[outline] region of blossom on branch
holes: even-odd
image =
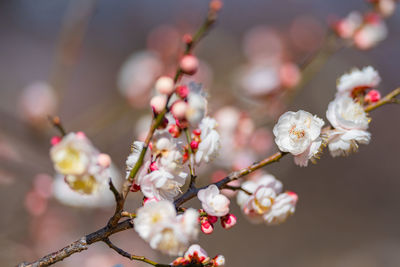
[[[275,136],[275,141],[281,151],[292,153],[295,157],[295,163],[300,166],[307,166],[308,160],[312,160],[317,157],[323,140],[320,136],[322,126],[324,125],[324,121],[311,113],[301,110],[295,112],[288,111],[281,116],[273,129],[273,133]]]
[[[279,224],[285,221],[290,215],[294,213],[297,200],[297,196],[295,193],[289,192],[282,193],[282,183],[273,176],[268,174],[264,174],[253,181],[247,181],[242,184],[242,188],[251,193],[251,196],[241,191],[240,190],[237,196],[237,203],[241,208],[246,217],[250,222],[258,224],[263,222],[269,225]]]
[[[200,190],[197,195],[202,204],[203,209],[210,215],[219,217],[228,214],[230,201],[227,197],[221,194],[217,186],[213,184],[204,189]]]
[[[177,215],[175,208],[171,202],[167,201],[152,201],[146,203],[144,206],[138,209],[136,218],[134,220],[134,227],[136,232],[145,240],[149,243],[151,247],[169,255],[182,255],[188,247],[190,243],[196,239],[198,234],[198,212],[193,209],[188,209],[182,215]]]
[[[355,96],[359,93],[361,93],[368,89],[374,88],[380,83],[381,79],[379,74],[373,67],[369,66],[360,70],[356,68],[349,73],[343,75],[338,79],[337,88],[339,95],[350,95]]]
[[[217,156],[218,151],[220,147],[220,137],[219,133],[215,130],[217,126],[216,120],[209,117],[205,117],[200,123],[199,128],[201,132],[200,137],[200,142],[196,151],[194,159],[196,164],[199,165],[202,161],[207,163]]]
[[[368,144],[372,135],[367,131],[369,122],[367,115],[361,105],[348,96],[345,95],[336,97],[333,101],[329,103],[327,112],[326,113],[327,118],[334,128],[335,129],[328,133],[329,137],[328,146],[332,156],[340,156],[347,155],[358,150],[358,144]]]
[[[211,267],[224,266],[225,264],[225,259],[223,255],[218,255],[212,259],[208,256],[207,252],[197,244],[192,244],[189,248],[185,253],[183,257],[178,258],[173,261],[172,266],[183,266],[193,264],[201,264],[204,266]]]

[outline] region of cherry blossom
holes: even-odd
[[[221,194],[217,186],[216,186],[212,184],[205,189],[200,190],[197,195],[202,204],[203,209],[209,214],[214,216],[218,216],[219,217],[228,214],[230,201],[227,197]]]

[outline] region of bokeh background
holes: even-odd
[[[52,197],[48,177],[55,175],[49,158],[50,138],[58,132],[45,123],[27,123],[24,105],[51,106],[69,131],[84,131],[101,151],[109,153],[121,174],[131,141],[140,136],[137,121],[151,111],[146,104],[149,90],[127,97],[127,93],[119,87],[119,72],[130,55],[152,51],[159,54],[155,65],[139,62],[138,66],[153,66],[157,75],[173,73],[183,33],[195,31],[206,13],[208,1],[182,0],[155,1],[105,0],[90,1],[42,0],[7,0],[0,3],[0,266],[13,266],[24,260],[33,260],[55,250],[104,225],[114,208],[85,209],[65,206]],[[295,215],[282,225],[274,227],[249,224],[233,204],[233,210],[238,218],[237,226],[227,231],[218,226],[211,236],[201,235],[199,243],[210,255],[223,254],[227,260],[227,266],[371,267],[400,266],[400,223],[399,106],[386,106],[373,112],[370,129],[373,137],[370,145],[361,147],[359,152],[349,157],[332,159],[326,152],[316,165],[305,168],[296,167],[289,157],[266,169],[284,183],[286,189],[298,192],[299,201]],[[204,63],[200,77],[204,82],[210,95],[210,113],[216,112],[225,105],[235,106],[253,118],[256,127],[270,127],[278,114],[286,109],[296,110],[301,108],[324,117],[328,102],[334,98],[336,78],[351,68],[373,65],[384,79],[379,88],[383,95],[400,85],[400,15],[398,11],[387,20],[389,36],[374,49],[363,51],[348,47],[341,49],[326,61],[315,76],[288,101],[283,104],[251,96],[238,86],[239,69],[249,64],[249,50],[260,36],[261,48],[271,58],[277,57],[300,65],[312,56],[322,44],[332,18],[345,16],[352,10],[366,11],[369,5],[361,0],[279,0],[230,0],[225,2],[218,24],[196,49],[196,54]],[[68,258],[55,266],[109,267],[114,266],[147,266],[141,263],[127,261],[99,242],[86,251]],[[130,252],[167,263],[173,260],[152,251],[131,229],[112,238],[116,244]],[[54,84],[58,103],[55,108],[33,93],[23,97],[27,87],[36,81],[47,81]],[[266,151],[258,153],[256,157],[266,156],[277,149],[267,142]],[[212,170],[203,172],[201,183],[207,183],[212,175]],[[131,196],[129,204],[134,208],[140,201],[140,197]],[[259,35],[250,34],[255,26]]]

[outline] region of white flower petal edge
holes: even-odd
[[[282,184],[280,181],[276,180],[274,176],[266,174],[253,181],[247,181],[242,184],[242,188],[253,194],[249,195],[241,191],[237,194],[237,202],[247,219],[251,222],[256,224],[263,223],[263,222],[269,225],[278,224],[284,222],[290,215],[294,213],[297,200],[297,194],[290,192],[281,193],[282,189]]]
[[[200,123],[199,128],[201,131],[200,137],[201,141],[196,152],[194,158],[195,158],[195,162],[198,166],[202,162],[209,162],[217,156],[220,145],[220,137],[219,133],[215,130],[217,126],[216,120],[209,117],[205,117]]]
[[[322,126],[324,125],[324,121],[311,113],[301,110],[295,112],[288,111],[281,116],[273,129],[273,132],[275,136],[275,141],[280,150],[284,152],[289,152],[295,156],[295,163],[300,166],[307,166],[308,160],[317,155],[322,144],[322,140],[320,136]]]
[[[219,216],[217,217],[223,216],[229,213],[229,207],[230,201],[225,195],[221,194],[217,186],[213,184],[204,189],[200,190],[199,191],[197,195],[202,204],[203,209],[210,215],[215,216]]]
[[[349,73],[342,75],[338,80],[337,88],[338,94],[345,95],[343,94],[350,95],[352,91],[356,88],[372,88],[376,86],[380,83],[381,79],[378,73],[371,65],[360,70],[356,68]]]
[[[191,242],[197,238],[198,232],[198,212],[193,209],[188,209],[181,215],[177,216],[174,205],[168,201],[152,201],[147,203],[142,207],[138,209],[136,218],[134,220],[134,229],[142,238],[148,242],[153,249],[157,249],[166,254],[173,256],[182,255],[186,250]]]
[[[372,135],[367,131],[369,122],[369,120],[362,106],[354,101],[353,99],[345,95],[336,97],[333,101],[329,103],[326,115],[329,121],[335,129],[329,133],[328,140],[328,147],[332,156],[334,157],[339,156],[344,156],[357,151],[358,147],[358,144],[369,144]]]

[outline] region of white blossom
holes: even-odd
[[[182,167],[182,160],[183,156],[181,151],[183,150],[181,143],[178,143],[177,139],[172,137],[167,131],[157,131],[153,138],[153,142],[152,153],[157,159],[157,163],[158,167],[163,168],[169,171],[174,173],[179,174]]]
[[[148,242],[153,249],[157,249],[164,253],[171,255],[182,255],[188,247],[190,243],[197,238],[198,232],[198,212],[192,209],[188,209],[183,215],[176,216],[175,208],[171,202],[165,201],[160,201],[158,202],[151,202],[138,209],[136,218],[134,220],[135,229],[142,238]]]
[[[227,214],[228,214],[230,201],[227,197],[221,194],[217,186],[213,184],[204,189],[200,190],[197,195],[202,204],[203,209],[210,215],[215,216],[223,216]]]
[[[382,41],[387,38],[388,32],[387,27],[383,19],[377,14],[372,13],[367,15],[365,19],[364,25],[355,33],[354,38],[354,42],[356,46],[360,49],[364,50],[369,49],[375,46]]]
[[[128,180],[130,172],[134,167],[136,164],[143,149],[144,143],[145,142],[135,141],[131,147],[131,152],[126,161],[126,177]]]
[[[91,163],[95,155],[96,151],[89,140],[83,135],[78,134],[74,133],[69,133],[57,144],[52,147],[50,151],[50,155],[54,165],[54,168],[60,173],[66,175],[82,175],[88,170]]]
[[[350,95],[354,89],[359,89],[357,88],[364,89],[376,87],[380,83],[381,79],[378,73],[371,65],[360,70],[356,68],[349,73],[343,75],[338,79],[337,88],[339,94],[343,94]]]
[[[193,82],[192,81],[189,85],[189,89],[190,91],[187,97],[188,101],[188,106],[186,112],[186,118],[192,126],[196,127],[199,122],[203,119],[207,112],[207,99],[205,98],[205,94],[202,89],[200,84],[197,84]]]
[[[297,203],[297,198],[296,194],[290,192],[282,193],[282,183],[273,176],[268,174],[264,174],[256,179],[244,182],[241,187],[252,194],[250,195],[240,191],[237,196],[237,202],[245,216],[250,222],[258,224],[263,222],[267,224],[275,224],[283,222],[286,218],[294,212],[296,201]],[[288,199],[288,195],[292,197]]]
[[[353,11],[346,17],[342,19],[338,22],[337,23],[335,27],[337,34],[342,38],[348,39],[353,37],[357,29],[362,25],[363,19],[361,14],[357,11]]]
[[[205,117],[200,123],[199,128],[201,131],[200,137],[201,141],[196,152],[194,157],[195,163],[199,165],[202,162],[209,162],[217,156],[220,145],[220,137],[219,133],[215,130],[217,126],[217,121],[209,117]]]
[[[56,199],[63,204],[69,206],[89,208],[106,207],[110,207],[115,205],[115,199],[112,193],[109,188],[109,178],[111,178],[115,187],[120,190],[122,186],[122,179],[116,168],[112,165],[110,168],[106,169],[104,177],[106,178],[101,181],[96,181],[91,188],[96,190],[92,190],[91,194],[84,194],[78,190],[74,189],[68,184],[65,181],[64,175],[56,174],[54,179],[53,186],[53,194]],[[82,188],[90,188],[86,186]]]
[[[281,151],[285,152],[289,152],[295,156],[295,164],[302,166],[307,166],[308,160],[311,159],[318,154],[322,141],[320,135],[322,126],[324,125],[324,121],[316,116],[302,110],[295,112],[290,111],[285,113],[279,118],[278,123],[274,126],[273,131],[275,137],[275,141]]]
[[[153,171],[142,177],[139,177],[138,182],[141,188],[142,193],[148,198],[155,198],[159,200],[167,200],[172,201],[174,197],[181,193],[180,187],[184,185],[187,177],[186,173],[181,173],[181,175],[175,175],[169,172],[164,169],[159,169]]]
[[[268,212],[264,214],[263,219],[264,217],[264,222],[269,225],[274,225],[282,223],[291,215],[295,212],[295,208],[298,198],[296,194],[291,192],[286,192],[279,195],[279,196],[274,199],[274,203],[271,208]]]
[[[329,121],[335,129],[330,132],[329,135],[328,147],[332,156],[342,156],[357,151],[358,144],[368,144],[372,135],[367,130],[368,128],[369,120],[362,106],[354,101],[350,96],[339,96],[329,103],[326,115]]]

